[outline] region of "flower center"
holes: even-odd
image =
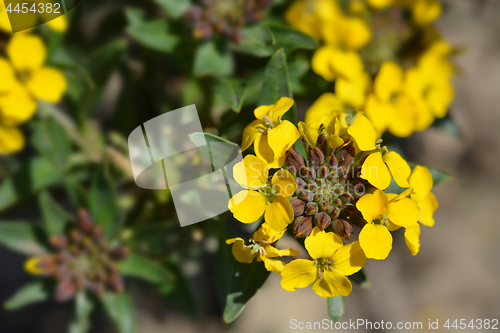
[[[22,83],[26,83],[31,77],[31,72],[28,70],[21,70],[23,71],[18,71],[16,74],[16,78]]]
[[[321,259],[317,259],[313,262],[316,264],[318,272],[318,277],[319,275],[320,280],[323,280],[325,270],[332,271],[333,271],[332,264],[335,261],[329,258],[319,258]]]

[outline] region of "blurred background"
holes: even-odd
[[[406,248],[402,231],[395,233],[394,249],[385,261],[368,260],[365,268],[371,282],[371,289],[367,290],[354,286],[352,294],[347,298],[344,320],[361,318],[371,321],[423,321],[425,330],[428,319],[444,322],[448,319],[500,319],[500,289],[498,283],[500,272],[500,173],[498,169],[500,162],[500,38],[500,1],[447,0],[445,13],[436,24],[446,39],[464,50],[455,60],[461,72],[455,77],[456,97],[450,111],[461,132],[461,138],[448,136],[441,131],[431,128],[401,140],[410,161],[444,170],[454,175],[455,179],[438,185],[433,191],[438,198],[440,206],[435,215],[436,225],[432,228],[422,228],[420,253],[413,258]],[[273,273],[259,292],[248,304],[240,318],[231,325],[224,325],[219,318],[209,316],[202,320],[193,320],[171,307],[156,294],[133,284],[130,291],[136,305],[138,332],[145,333],[168,332],[290,332],[290,319],[305,322],[327,319],[326,302],[308,288],[291,293],[279,288],[280,277]],[[0,333],[52,333],[65,332],[72,316],[73,308],[71,304],[58,304],[49,301],[31,306],[15,312],[0,311]],[[0,300],[4,300],[31,278],[22,269],[24,257],[0,247]],[[114,332],[115,328],[105,315],[97,316],[91,332]],[[110,102],[116,94],[112,79],[105,90]],[[102,103],[100,112],[106,113],[106,103]],[[299,115],[305,112],[306,107],[299,107]],[[28,206],[23,214],[30,217]]]

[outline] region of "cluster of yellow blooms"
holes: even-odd
[[[1,75],[0,86],[0,154],[8,154],[16,152],[22,149],[25,143],[24,137],[18,126],[32,118],[37,108],[37,101],[42,101],[50,103],[59,103],[67,87],[67,83],[63,74],[55,68],[44,66],[47,54],[45,45],[41,37],[27,32],[17,33],[13,36],[3,2],[0,2],[0,45],[4,44],[5,54],[0,53],[0,71]],[[49,25],[55,30],[60,31],[66,29],[66,22],[62,16]]]
[[[432,124],[435,118],[445,117],[448,108],[454,98],[454,90],[451,82],[455,69],[449,59],[453,51],[452,47],[440,37],[432,23],[440,16],[442,9],[438,0],[354,0],[349,2],[345,13],[335,0],[297,0],[286,13],[286,20],[290,25],[324,43],[315,53],[312,62],[312,69],[327,81],[335,82],[335,93],[326,93],[317,100],[317,107],[362,110],[372,122],[375,129],[379,135],[386,131],[400,137],[406,137],[417,131],[424,130]],[[411,14],[411,20],[403,20],[404,15],[408,10]]]
[[[375,128],[361,112],[350,118],[342,111],[320,108],[312,108],[307,111],[305,122],[300,122],[298,128],[281,117],[295,104],[291,98],[283,97],[275,105],[261,106],[254,111],[256,119],[244,130],[242,151],[253,145],[255,155],[248,155],[233,168],[234,178],[244,189],[233,196],[228,205],[235,218],[244,223],[257,222],[263,214],[265,221],[250,239],[248,246],[242,238],[229,239],[234,257],[240,262],[250,263],[255,259],[263,262],[267,270],[281,274],[281,286],[289,292],[312,284],[315,292],[322,297],[347,296],[353,287],[346,277],[360,270],[368,258],[382,260],[388,256],[392,248],[392,231],[404,227],[406,243],[413,256],[419,252],[420,223],[430,227],[434,224],[433,214],[439,205],[432,191],[433,181],[430,172],[424,167],[418,166],[412,171],[408,164],[400,155],[381,146]],[[287,264],[278,257],[299,255],[299,251],[293,249],[279,250],[274,246],[287,230],[297,238],[306,237],[304,244],[311,259],[296,259]],[[406,190],[402,194],[385,193],[393,178],[398,185]],[[306,150],[306,159],[293,149],[296,141],[300,139]],[[353,226],[360,228],[358,240],[344,245],[354,231]]]

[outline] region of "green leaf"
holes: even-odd
[[[234,79],[226,79],[220,78],[216,80],[214,88],[216,93],[218,94],[228,103],[232,110],[238,113],[240,112],[243,105],[244,100],[246,96],[246,90],[243,86],[240,80]]]
[[[20,169],[15,172],[9,177],[4,180],[0,186],[0,211],[4,210],[19,202],[19,201],[44,189],[62,181],[62,173],[55,167],[53,163],[44,158],[36,157],[24,162]]]
[[[343,296],[341,297],[331,297],[327,298],[328,313],[331,319],[335,322],[339,322],[341,321],[344,314],[345,308],[345,297]]]
[[[299,31],[290,28],[284,27],[269,27],[269,29],[273,35],[275,40],[275,44],[273,47],[273,51],[276,51],[281,48],[284,48],[285,52],[289,53],[297,49],[315,49],[318,47],[318,43],[311,37]]]
[[[184,14],[191,5],[191,1],[189,0],[153,0],[158,4],[169,14],[174,18],[178,18]]]
[[[75,301],[75,317],[71,324],[70,323],[69,333],[85,333],[89,331],[91,325],[90,316],[94,308],[94,304],[88,296],[85,291],[81,291],[77,293]]]
[[[46,232],[50,235],[57,235],[62,234],[69,219],[68,215],[54,200],[48,193],[44,191],[40,194],[38,198],[40,207],[43,215],[45,228]]]
[[[228,76],[232,74],[234,70],[234,61],[231,53],[225,44],[217,44],[213,41],[207,41],[197,49],[194,62],[194,75],[199,77],[208,75],[219,76]]]
[[[71,143],[69,137],[63,127],[52,117],[48,117],[36,123],[33,135],[31,139],[31,142],[38,151],[49,160],[51,160],[59,169],[64,171],[68,167],[68,162],[71,152]]]
[[[203,153],[211,162],[214,167],[214,170],[222,169],[231,161],[235,158],[239,150],[239,146],[232,142],[224,139],[215,135],[207,133],[194,133],[190,135],[190,139],[198,146]]]
[[[4,307],[8,310],[12,311],[17,310],[30,304],[47,300],[49,298],[49,294],[46,289],[44,284],[42,281],[38,281],[26,285],[20,289],[8,300],[4,303]]]
[[[87,65],[87,69],[91,76],[96,87],[99,87],[104,85],[121,60],[127,47],[127,43],[121,39],[113,42],[109,43],[95,51],[90,58]]]
[[[39,231],[33,224],[22,222],[2,222],[0,224],[0,244],[11,250],[30,256],[40,255],[46,253],[45,249],[39,242]]]
[[[173,287],[175,276],[163,266],[152,260],[139,254],[131,252],[122,262],[120,262],[118,267],[121,274],[128,276],[139,278],[147,281],[153,283],[162,285],[162,288],[169,286]]]
[[[436,119],[431,127],[435,128],[449,136],[454,138],[463,139],[462,131],[461,130],[458,126],[455,120],[450,114],[449,111],[446,116],[444,118],[440,119]]]
[[[168,27],[167,22],[163,20],[153,20],[132,25],[127,30],[130,36],[146,47],[150,48],[157,51],[167,53],[171,53],[174,49],[178,42],[178,38],[171,34],[167,33]]]
[[[301,78],[305,75],[310,68],[310,62],[306,58],[302,59],[298,59],[294,61],[288,63],[288,67],[291,87],[294,94],[305,94],[307,88],[300,82]]]
[[[284,49],[280,48],[273,56],[270,60],[266,68],[264,80],[259,101],[259,105],[269,105],[274,104],[282,97],[288,97],[293,98],[293,95],[290,81],[286,56]],[[291,121],[292,123],[297,124],[298,116],[296,106],[294,105],[291,110],[284,115],[283,118]]]
[[[358,285],[363,289],[370,289],[371,287],[371,283],[367,276],[366,275],[363,269],[361,269],[361,270],[357,272],[350,276],[348,276],[349,280],[350,280]]]
[[[106,239],[113,240],[120,229],[121,220],[117,203],[117,199],[113,183],[110,177],[107,164],[105,164],[95,173],[90,192],[89,207],[92,216],[98,225],[100,225],[103,229]]]
[[[144,10],[139,8],[132,7],[128,7],[126,8],[125,9],[125,15],[129,24],[129,25],[133,26],[142,23],[146,14]]]
[[[433,182],[433,186],[437,186],[439,184],[443,182],[452,180],[454,179],[453,175],[447,172],[434,168],[426,166],[424,166],[428,169],[432,176]],[[413,163],[409,163],[410,166],[412,170],[419,164]]]
[[[226,299],[225,310],[224,308],[223,318],[226,323],[231,323],[241,314],[249,300],[257,293],[269,276],[270,272],[266,270],[263,263],[255,261],[251,264],[247,264],[234,261],[228,293]]]
[[[109,292],[106,292],[103,297],[102,301],[105,308],[107,312],[110,316],[119,330],[120,333],[135,333],[136,329],[136,323],[135,314],[132,301],[128,294],[117,294]]]

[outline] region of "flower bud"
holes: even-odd
[[[62,235],[54,235],[50,237],[49,241],[53,248],[57,250],[62,250],[68,247],[68,241],[66,237]]]
[[[344,192],[341,196],[341,200],[344,204],[349,203],[354,200],[353,196],[348,192]]]
[[[304,159],[301,154],[300,154],[296,151],[293,149],[289,149],[286,153],[285,161],[285,165],[288,167],[293,167],[298,171],[305,167],[305,163]]]
[[[317,214],[318,210],[318,206],[317,203],[313,202],[308,202],[306,205],[305,211],[306,215],[313,215]]]
[[[324,156],[323,152],[318,148],[314,147],[313,148],[309,150],[308,155],[309,166],[314,169],[318,169],[322,164],[324,161]]]
[[[323,132],[319,134],[317,139],[316,146],[320,149],[323,154],[324,156],[325,154],[326,156],[328,147],[327,138],[326,134]],[[324,126],[323,123],[322,126]],[[321,128],[320,129],[321,131]]]
[[[317,193],[314,195],[314,199],[313,200],[317,202],[318,202],[322,201],[323,197],[323,194],[321,193]]]
[[[329,208],[329,204],[328,201],[324,200],[322,201],[320,201],[318,205],[319,210],[323,212],[327,210]]]
[[[307,189],[313,192],[316,192],[318,189],[318,184],[317,186],[316,182],[312,182],[307,185]]]
[[[307,184],[305,181],[300,178],[295,178],[295,181],[297,185],[297,193],[299,193],[306,188]]]
[[[55,296],[55,300],[58,302],[63,302],[68,300],[72,298],[74,295],[76,291],[76,286],[72,279],[66,279],[59,282],[56,288]]]
[[[332,225],[333,230],[338,236],[347,240],[349,240],[352,232],[352,226],[346,221],[342,219],[337,219],[333,220]]]
[[[94,225],[93,221],[89,214],[87,210],[83,209],[79,209],[77,213],[76,224],[78,229],[83,232],[87,233],[91,232]]]
[[[322,165],[318,170],[317,174],[317,178],[323,179],[327,177],[329,173],[329,169],[324,165]]]
[[[112,289],[114,292],[119,293],[123,293],[124,289],[124,286],[123,281],[120,275],[116,274],[112,274],[108,279],[107,283],[111,290]]]
[[[297,198],[293,198],[289,200],[292,206],[294,213],[295,216],[299,216],[303,214],[305,207],[305,203],[301,200]]]
[[[301,177],[307,182],[311,182],[315,180],[316,178],[316,172],[311,168],[303,168],[300,172]]]
[[[307,202],[313,201],[314,195],[312,191],[308,190],[304,190],[299,196],[299,200],[300,199]]]
[[[350,144],[343,148],[342,148],[338,155],[338,165],[342,167],[344,170],[348,170],[353,162],[354,160],[355,150],[354,145]]]
[[[323,212],[321,212],[314,217],[314,222],[316,225],[320,230],[324,230],[329,226],[331,222],[331,218],[330,217],[327,213]]]
[[[295,237],[296,238],[301,238],[309,236],[312,231],[313,227],[312,217],[308,216],[300,216],[302,217],[298,217],[294,220],[293,229]]]
[[[117,261],[123,260],[128,254],[129,252],[128,248],[127,248],[123,246],[119,246],[109,251],[109,257],[114,260]]]
[[[340,214],[341,211],[340,210],[338,207],[332,206],[332,209],[330,213],[329,213],[332,219],[334,220],[338,218]]]

